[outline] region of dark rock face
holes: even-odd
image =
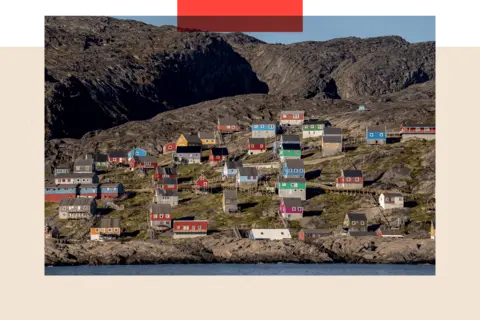
[[[398,37],[384,37],[367,39],[347,38],[321,42],[307,42],[288,45],[266,44],[254,38],[241,34],[221,34],[190,32],[177,32],[174,27],[156,27],[139,22],[102,17],[47,17],[45,21],[45,127],[47,139],[71,137],[77,138],[89,131],[109,128],[129,121],[148,119],[161,112],[213,99],[244,94],[264,93],[301,99],[347,99],[352,100],[398,92],[414,84],[422,83],[435,78],[435,46],[433,42],[411,44]]]

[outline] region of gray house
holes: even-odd
[[[91,198],[70,198],[61,200],[59,206],[59,219],[90,219],[95,215],[97,206],[95,199]]]
[[[229,190],[224,190],[223,193],[223,209],[225,213],[239,212],[238,211],[238,204],[237,191],[236,189],[233,189]]]
[[[173,155],[173,160],[175,164],[182,164],[201,163],[201,156],[202,150],[200,146],[178,146],[175,153]]]
[[[156,190],[155,188],[155,193],[153,201],[155,203],[164,204],[168,204],[172,206],[177,206],[178,204],[178,191],[176,190],[166,190],[158,188]]]
[[[94,163],[94,168],[97,170],[104,170],[108,169],[109,165],[109,158],[108,154],[96,153],[91,153],[86,156],[90,159],[93,159]]]
[[[62,163],[64,164],[60,164],[54,168],[54,176],[56,176],[60,174],[67,174],[71,173],[71,165],[68,163]]]
[[[350,213],[345,215],[343,226],[346,230],[347,228],[349,232],[367,232],[368,230],[368,221],[366,215],[363,213]]]
[[[55,176],[55,184],[94,184],[99,183],[99,181],[98,176],[94,173],[72,173],[68,174],[57,174],[57,176]]]
[[[95,167],[94,160],[91,158],[87,158],[83,159],[79,159],[75,160],[74,165],[74,173],[92,173],[95,171]]]

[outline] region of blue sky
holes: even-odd
[[[323,41],[335,38],[346,37],[358,37],[362,38],[395,35],[400,36],[410,42],[435,41],[435,16],[306,16],[304,19],[304,31],[300,33],[246,33],[268,43],[282,43],[286,44],[304,41]],[[116,16],[115,18],[131,19],[142,21],[146,23],[158,26],[163,25],[176,25],[176,16]]]

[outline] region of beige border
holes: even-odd
[[[480,72],[480,48],[438,48],[437,55],[438,178],[437,189],[438,225],[437,276],[433,277],[90,277],[45,277],[43,263],[43,123],[44,119],[43,96],[44,57],[42,48],[0,48],[2,104],[2,145],[5,151],[1,161],[4,172],[2,186],[2,234],[3,238],[2,265],[3,313],[7,314],[6,319],[37,319],[42,317],[77,319],[104,317],[120,319],[166,319],[169,315],[173,319],[199,318],[212,319],[294,319],[309,315],[309,319],[338,318],[370,319],[376,317],[391,319],[417,319],[444,316],[450,319],[474,313],[474,299],[479,296],[469,273],[478,275],[478,232],[474,229],[479,213],[478,207],[469,205],[479,196],[473,182],[478,175],[478,158],[475,144],[470,144],[466,137],[474,137],[478,124],[478,76]],[[469,283],[475,291],[469,293],[464,289]]]

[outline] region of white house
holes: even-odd
[[[251,229],[249,236],[250,239],[261,240],[267,239],[268,240],[274,240],[291,239],[291,235],[289,229]]]
[[[382,193],[379,197],[379,202],[380,206],[384,209],[388,209],[403,208],[404,206],[404,197],[399,193]]]

